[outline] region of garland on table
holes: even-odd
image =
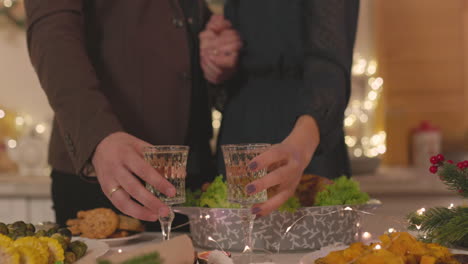
[[[430,242],[437,243],[448,246],[468,247],[468,208],[461,206],[456,207],[450,206],[449,208],[443,207],[437,207],[426,210],[419,210],[410,214],[408,218],[410,225],[408,229],[422,231],[424,234],[420,239]],[[444,156],[440,154],[430,158],[431,163],[430,172],[438,175],[440,179],[448,188],[464,198],[468,198],[468,161],[459,162],[455,165],[453,161],[449,160],[445,161]]]

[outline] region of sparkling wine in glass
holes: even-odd
[[[247,167],[251,160],[265,151],[272,146],[269,144],[241,144],[237,145],[223,145],[222,148],[226,170],[226,174],[228,190],[228,201],[232,203],[240,204],[242,208],[241,215],[243,226],[245,245],[243,253],[239,260],[240,261],[246,263],[252,263],[254,257],[252,254],[253,249],[252,233],[255,217],[251,212],[250,207],[254,204],[264,202],[267,200],[267,191],[265,190],[254,195],[247,194],[246,190],[246,186],[253,181],[261,178],[267,174],[266,169],[253,172]],[[257,258],[263,258],[259,261],[267,260],[265,257],[256,255]]]
[[[144,156],[145,160],[173,185],[176,190],[176,195],[173,197],[169,197],[159,191],[151,185],[147,183],[145,185],[147,190],[159,198],[163,202],[169,206],[170,211],[168,217],[158,217],[161,225],[163,240],[169,240],[174,213],[171,206],[177,204],[181,204],[185,202],[185,189],[186,167],[187,159],[189,150],[189,146],[162,145],[164,146],[156,146],[146,147],[144,150]]]

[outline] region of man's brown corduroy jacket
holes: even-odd
[[[95,148],[102,139],[111,133],[118,131],[124,131],[153,144],[184,144],[189,124],[189,118],[191,91],[191,65],[186,26],[193,20],[184,16],[178,1],[172,0],[26,0],[26,8],[28,20],[28,47],[32,63],[36,70],[41,84],[55,113],[49,159],[53,168],[64,172],[79,173],[88,165]],[[204,9],[200,9],[198,22],[206,15]]]

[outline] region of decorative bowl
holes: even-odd
[[[265,249],[272,252],[283,251],[317,250],[323,247],[340,243],[347,244],[358,241],[361,227],[359,223],[361,215],[380,206],[380,201],[374,200],[366,204],[350,206],[345,205],[337,206],[303,207],[293,213],[276,211],[267,216],[256,219],[252,235],[255,249]],[[189,216],[191,236],[195,245],[202,248],[217,248],[216,243],[207,238],[212,237],[224,250],[242,251],[244,247],[241,213],[241,209],[235,209],[188,207],[174,207],[174,211]]]

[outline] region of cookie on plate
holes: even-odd
[[[119,214],[118,216],[119,218],[119,225],[118,229],[125,230],[129,231],[140,232],[144,231],[144,228],[141,222],[137,219]]]
[[[104,208],[99,208],[86,211],[80,211],[77,216],[82,219],[79,223],[79,229],[82,233],[81,235],[82,237],[102,239],[102,238],[106,238],[114,233],[117,229],[119,225],[119,218],[117,214],[110,209]]]

